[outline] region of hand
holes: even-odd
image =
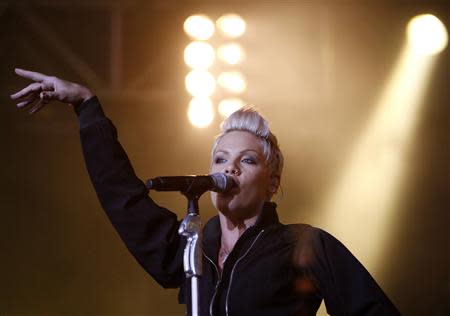
[[[53,76],[49,76],[36,72],[15,68],[15,74],[35,81],[16,93],[11,95],[11,99],[16,100],[18,108],[23,108],[33,103],[33,107],[29,110],[29,114],[33,114],[37,112],[50,102],[55,100],[75,106],[80,104],[93,96],[93,94],[85,87],[75,83],[66,81]]]

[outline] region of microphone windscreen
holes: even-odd
[[[231,176],[227,176],[226,174],[222,173],[213,173],[215,174],[210,174],[210,176],[213,180],[216,187],[212,190],[221,193],[225,193],[232,189],[235,185],[235,181],[234,180]]]

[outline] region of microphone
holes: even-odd
[[[208,175],[176,176],[166,176],[149,179],[146,184],[148,189],[159,191],[175,191],[197,193],[202,193],[209,190],[221,193],[225,193],[232,189],[236,184],[233,178],[223,173],[215,173]]]

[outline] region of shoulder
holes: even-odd
[[[323,229],[313,226],[309,224],[301,223],[292,224],[282,225],[280,229],[286,237],[294,242],[308,241],[311,242],[322,242],[330,240],[331,241],[339,241],[335,237]]]
[[[290,225],[283,225],[286,226],[286,230],[290,232],[292,235],[297,237],[297,241],[303,241],[301,240],[322,244],[332,244],[334,243],[342,245],[340,241],[330,233],[324,229],[307,224],[288,224]]]
[[[280,226],[278,234],[284,241],[284,243],[288,243],[292,245],[294,258],[297,258],[297,262],[301,265],[307,264],[311,264],[311,261],[323,260],[325,258],[339,254],[350,254],[346,247],[336,238],[331,234],[325,230],[308,224],[289,224]]]
[[[314,249],[320,247],[321,241],[325,236],[330,235],[323,230],[309,224],[301,223],[294,224],[278,224],[268,228],[264,234],[267,239],[267,242],[276,244],[280,246],[287,246],[292,249],[296,253],[303,253],[306,251],[310,252]]]

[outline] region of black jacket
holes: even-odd
[[[266,203],[255,226],[248,228],[239,239],[225,263],[222,275],[218,271],[217,262],[221,233],[218,216],[213,217],[204,227],[203,260],[203,275],[199,281],[200,315],[315,315],[323,298],[330,315],[400,315],[396,309],[366,270],[340,242],[324,231],[305,224],[284,225],[279,222],[275,203]],[[176,214],[159,206],[149,197],[147,187],[136,176],[125,152],[117,139],[117,132],[110,120],[105,117],[97,98],[93,97],[76,108],[80,124],[81,141],[88,171],[100,201],[109,218],[130,251],[141,265],[158,283],[167,288],[180,288],[180,303],[189,303],[190,286],[185,279],[183,269],[183,253],[185,242],[177,233],[179,225]]]

